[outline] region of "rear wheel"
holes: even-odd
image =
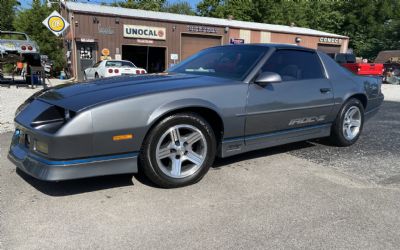
[[[364,108],[359,99],[351,98],[344,104],[339,113],[332,127],[331,139],[333,143],[339,146],[349,146],[355,143],[358,139],[361,133],[363,127],[364,121]]]
[[[87,78],[86,73],[85,72],[83,76],[83,77],[86,82]]]
[[[95,79],[98,79],[99,77],[98,73],[96,71],[95,75]]]
[[[198,182],[207,173],[215,158],[216,146],[215,136],[211,127],[203,118],[193,113],[183,113],[169,116],[163,120],[153,128],[145,140],[140,157],[141,163],[145,174],[152,182],[161,187],[170,188],[185,186]]]

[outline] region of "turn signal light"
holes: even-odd
[[[133,134],[125,134],[123,135],[119,135],[113,136],[113,141],[128,140],[133,138]]]
[[[33,150],[44,154],[48,154],[48,145],[47,143],[36,140],[34,140],[33,149]]]
[[[108,71],[109,73],[113,73],[113,69],[109,69]]]

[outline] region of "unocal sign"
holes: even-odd
[[[137,26],[139,25],[124,25],[124,33],[123,31],[124,37],[131,38],[154,39],[155,40],[166,40],[166,29],[161,27]]]

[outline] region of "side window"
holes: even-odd
[[[316,53],[312,52],[296,50],[278,50],[271,56],[262,68],[262,72],[271,72],[278,73],[281,77],[283,81],[291,81],[312,79],[316,79],[325,78],[322,66],[320,61]]]

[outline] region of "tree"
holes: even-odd
[[[25,32],[29,35],[31,39],[38,43],[40,50],[41,54],[45,54],[49,56],[50,59],[54,61],[54,68],[56,72],[62,70],[65,65],[65,57],[63,52],[62,39],[57,37],[46,28],[41,22],[55,9],[46,6],[46,4],[41,2],[41,0],[33,0],[31,8],[29,9],[19,11],[14,21],[14,26],[17,31]]]
[[[195,15],[195,13],[190,5],[191,4],[185,1],[180,1],[175,3],[165,2],[161,10],[163,12],[173,13],[180,14],[191,15]]]
[[[352,47],[357,55],[370,59],[374,58],[380,50],[392,48],[399,48],[400,40],[400,11],[400,0],[394,0],[286,0],[202,0],[197,6],[197,15],[204,16],[226,18],[231,14],[236,20],[251,21],[263,23],[289,25],[294,24],[300,27],[306,27],[319,30],[349,36],[350,38],[350,47]]]
[[[1,2],[0,15],[0,30],[13,30],[13,21],[15,17],[17,8],[20,4],[17,0],[2,0]]]
[[[195,13],[192,9],[191,5],[186,1],[181,1],[174,3],[167,2],[166,0],[126,0],[124,1],[116,2],[111,4],[111,6],[121,7],[125,8],[138,9],[164,12],[181,14],[190,15],[194,15]]]
[[[164,4],[165,4],[165,0],[125,0],[127,1],[117,2],[110,4],[113,6],[126,8],[137,9],[147,10],[154,11],[161,11]]]

